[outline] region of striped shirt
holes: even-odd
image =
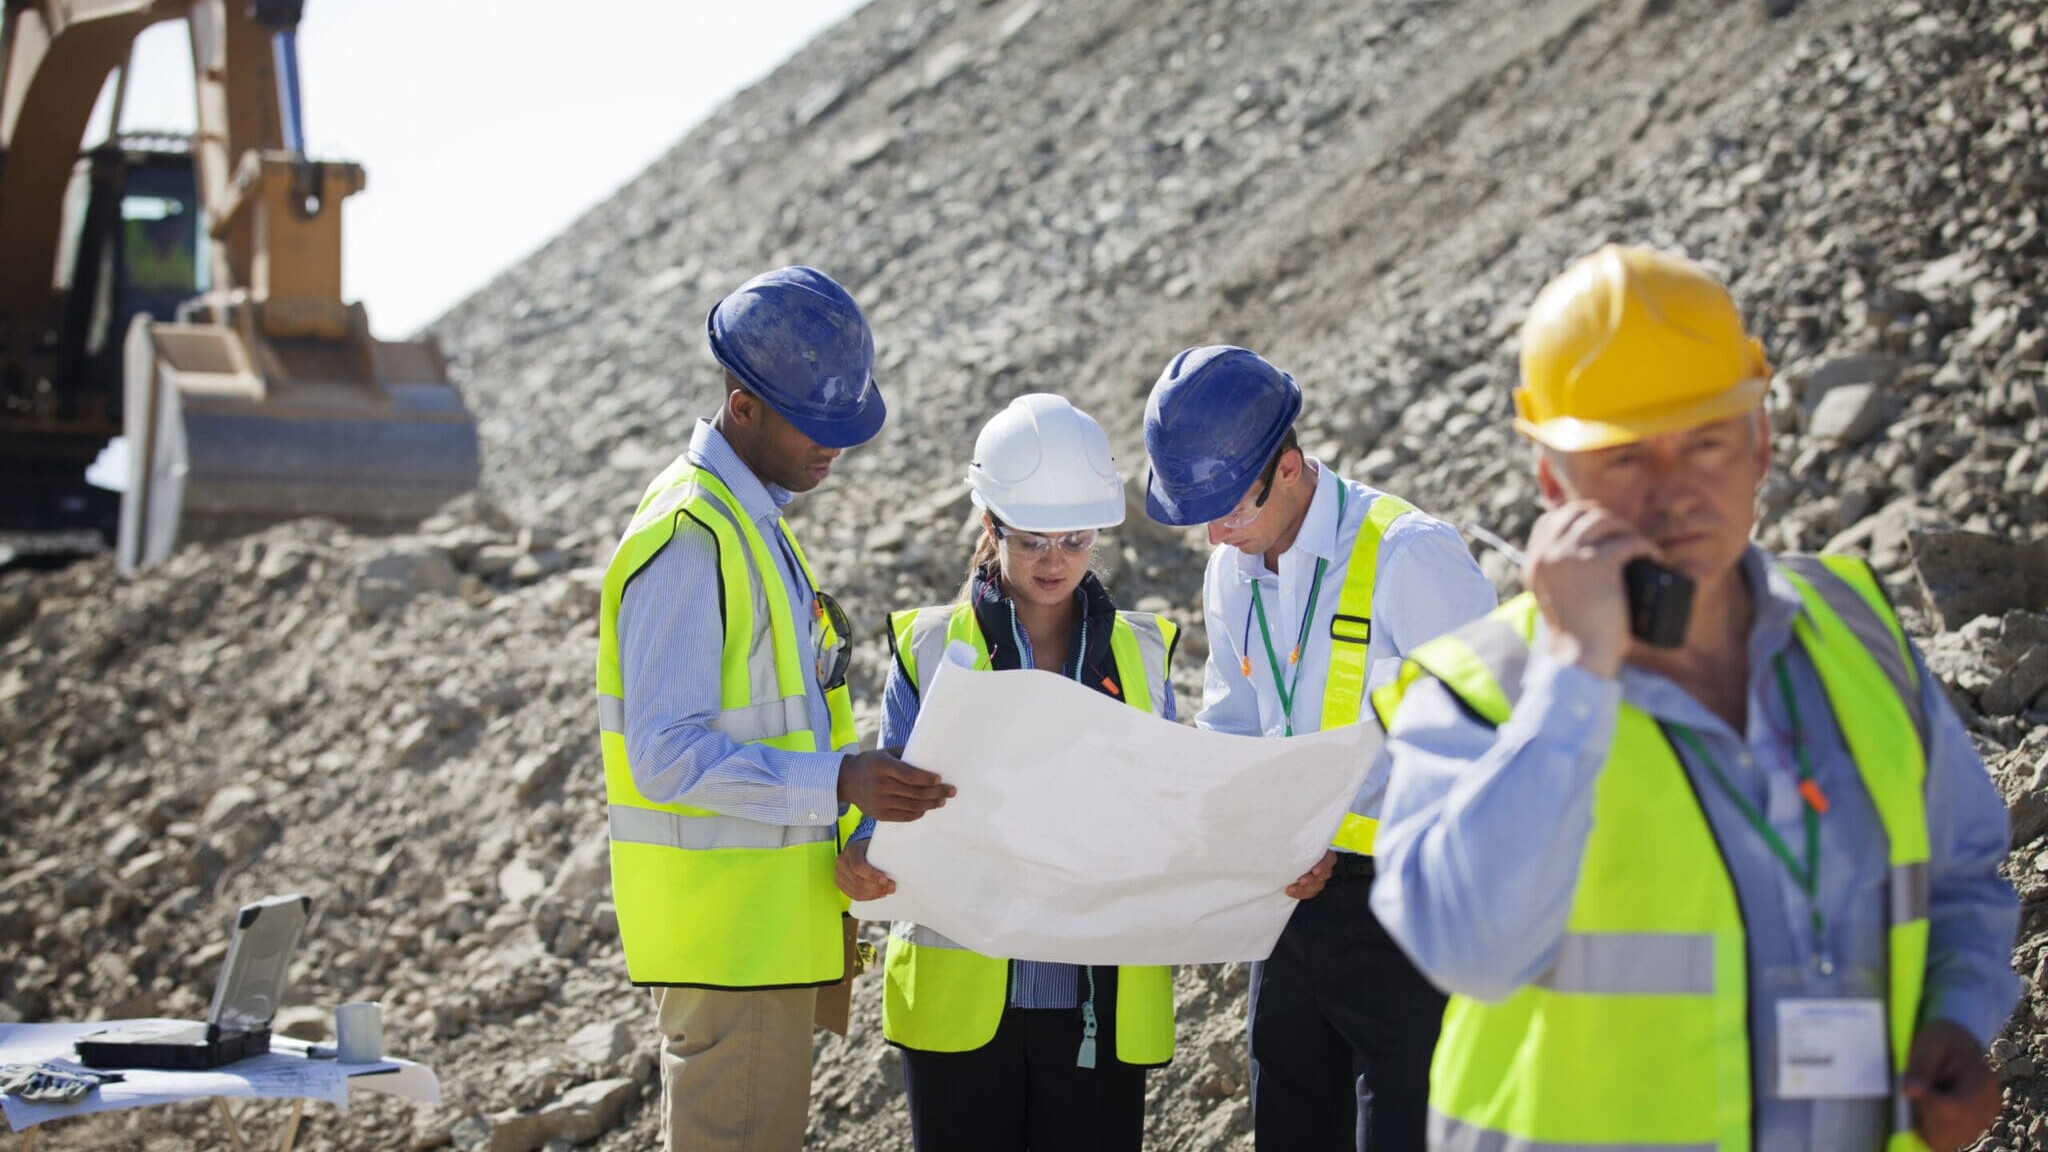
[[[792,752],[737,742],[709,726],[721,709],[722,618],[718,606],[719,575],[716,544],[706,533],[684,530],[634,575],[622,595],[616,628],[624,686],[626,745],[636,788],[650,801],[684,804],[772,825],[814,827],[837,819],[840,752]],[[686,456],[722,480],[774,550],[795,620],[810,621],[813,590],[774,526],[793,494],[759,480],[710,422],[699,420]],[[815,648],[808,628],[797,629],[798,664],[805,674],[811,723],[819,748],[831,748],[829,713],[815,673]]]

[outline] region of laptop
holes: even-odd
[[[76,1054],[84,1064],[97,1068],[204,1070],[270,1051],[270,1026],[280,1003],[292,954],[309,915],[310,899],[304,895],[273,896],[239,909],[206,1022],[167,1021],[126,1026],[90,1034],[75,1041]]]

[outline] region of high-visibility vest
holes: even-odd
[[[813,625],[793,612],[773,549],[720,478],[680,456],[650,484],[607,569],[602,588],[596,685],[607,802],[613,896],[629,977],[636,984],[740,988],[795,987],[836,983],[844,974],[840,916],[848,905],[832,879],[840,835],[858,815],[851,813],[838,826],[779,827],[681,804],[654,802],[637,791],[624,737],[625,693],[616,624],[626,584],[681,531],[703,533],[716,547],[723,632],[720,666],[720,711],[709,726],[734,740],[787,751],[818,752],[808,705],[808,686],[817,673],[799,664],[797,629]],[[825,692],[833,751],[857,749],[848,692],[843,683]],[[809,581],[811,568],[785,521],[775,526]],[[827,619],[823,644],[837,642]]]
[[[904,1047],[933,1052],[962,1052],[980,1048],[994,1037],[1007,1001],[1008,961],[978,954],[921,925],[899,921],[893,925],[885,956],[883,1022],[885,1038]],[[1114,1031],[1116,1059],[1126,1064],[1156,1066],[1170,1062],[1175,1044],[1172,969],[1166,966],[1118,966]],[[1169,666],[1178,626],[1149,613],[1117,612],[1109,643],[1125,703],[1158,716],[1169,692]],[[897,657],[914,690],[919,685],[919,670],[933,668],[950,640],[967,642],[984,667],[990,654],[970,603],[893,612],[890,629]]]
[[[1592,825],[1557,960],[1547,972],[1497,1004],[1452,995],[1432,1062],[1430,1143],[1434,1148],[1745,1152],[1755,1141],[1745,924],[1727,864],[1687,774],[1655,718],[1624,703],[1611,749],[1595,785]],[[1924,1151],[1897,1085],[1917,1025],[1927,958],[1929,884],[1924,741],[1917,672],[1896,616],[1867,565],[1852,558],[1789,556],[1776,561],[1805,601],[1793,630],[1815,667],[1889,841],[1888,1029],[1895,1091],[1888,1152]],[[1481,620],[1416,650],[1397,681],[1375,692],[1374,705],[1389,723],[1402,694],[1421,676],[1434,676],[1488,723],[1504,724],[1518,698],[1539,615],[1534,598],[1524,593]]]
[[[1397,518],[1416,510],[1411,504],[1383,492],[1372,501],[1355,537],[1329,634],[1332,643],[1319,730],[1328,730],[1361,721],[1365,704],[1373,603],[1379,554],[1385,532]],[[1348,812],[1331,844],[1336,848],[1368,856],[1373,853],[1379,820]]]

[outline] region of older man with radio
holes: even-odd
[[[1538,443],[1537,475],[1548,511],[1535,524],[1524,572],[1529,591],[1482,620],[1420,649],[1374,703],[1390,726],[1391,776],[1373,905],[1389,932],[1451,999],[1432,1070],[1430,1137],[1434,1149],[1956,1149],[1976,1139],[1998,1112],[1999,1086],[1982,1053],[2018,995],[2009,959],[2017,918],[2015,894],[1997,871],[2007,849],[2006,813],[1967,735],[1865,563],[1847,557],[1772,555],[1749,541],[1772,450],[1760,403],[1771,369],[1719,281],[1682,256],[1610,246],[1574,264],[1540,294],[1523,329],[1517,428]],[[1628,591],[1692,584],[1690,619],[1668,620]]]

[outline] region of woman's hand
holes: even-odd
[[[893,893],[897,886],[887,874],[867,864],[867,857],[870,839],[864,838],[848,843],[837,859],[835,866],[835,881],[840,889],[853,900],[860,901],[874,900]]]
[[[1327,883],[1333,871],[1336,855],[1335,850],[1326,850],[1323,856],[1315,865],[1286,888],[1285,893],[1288,897],[1298,900],[1306,900],[1317,896]]]

